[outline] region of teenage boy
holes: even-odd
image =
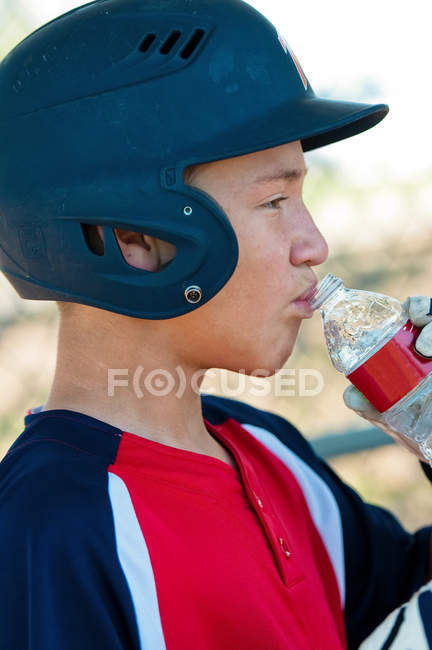
[[[314,453],[303,437],[284,419],[228,399],[198,395],[204,371],[213,367],[264,375],[275,374],[291,355],[302,319],[313,315],[307,301],[317,282],[313,267],[325,262],[328,247],[301,199],[305,168],[303,152],[354,135],[380,122],[388,108],[316,98],[293,52],[271,24],[241,0],[98,0],[54,20],[21,43],[0,65],[0,141],[9,158],[0,160],[0,259],[4,273],[23,298],[57,300],[60,312],[57,370],[47,402],[26,417],[26,427],[3,460],[0,473],[1,575],[0,647],[17,650],[136,650],[223,649],[290,650],[355,648],[386,615],[410,597],[428,578],[431,528],[408,534],[390,513],[362,502]],[[170,387],[162,397],[150,381],[161,373]],[[183,384],[180,393],[171,383],[178,377]]]

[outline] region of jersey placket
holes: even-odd
[[[253,466],[247,458],[242,457],[218,428],[218,433],[223,437],[223,441],[234,456],[241,473],[244,489],[250,504],[253,508],[273,552],[276,566],[280,577],[285,586],[289,588],[305,578],[304,572],[298,563],[292,544],[286,533],[271,507],[271,503],[260,483]]]

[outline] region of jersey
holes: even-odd
[[[407,603],[392,612],[385,620],[361,645],[360,650],[431,650],[432,646],[432,580],[427,585],[423,586]]]
[[[224,650],[229,647],[238,650],[336,650],[356,647],[394,609],[408,599],[426,580],[431,527],[410,535],[388,511],[366,504],[317,457],[306,440],[285,419],[235,401],[212,396],[202,396],[203,416],[208,431],[234,456],[240,473],[219,459],[165,445],[118,429],[88,416],[70,411],[33,412],[26,417],[25,428],[0,465],[1,593],[9,595],[0,609],[0,647],[4,650],[88,650],[100,647],[109,650]]]

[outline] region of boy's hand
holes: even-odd
[[[424,461],[425,460],[416,443],[404,436],[402,432],[396,431],[383,422],[381,413],[377,411],[361,393],[351,384],[344,392],[343,398],[346,405],[357,413],[362,417],[383,430],[400,444],[408,449]],[[424,357],[432,357],[432,299],[425,296],[416,296],[407,298],[404,304],[408,317],[412,323],[418,327],[423,328],[415,343],[415,350]],[[432,431],[432,421],[431,423],[431,433]]]

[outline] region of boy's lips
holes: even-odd
[[[314,312],[310,305],[309,300],[315,294],[317,283],[316,279],[312,284],[310,284],[309,288],[296,298],[291,303],[301,317],[302,318],[310,318],[313,316]]]
[[[316,290],[317,285],[317,281],[315,281],[310,287],[299,296],[295,298],[293,302],[302,301],[306,301],[307,303],[314,294]]]

